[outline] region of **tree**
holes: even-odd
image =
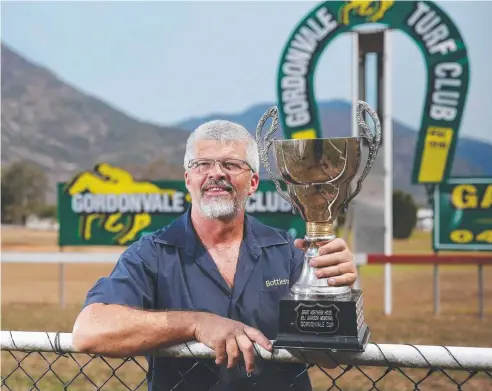
[[[38,212],[38,216],[41,218],[47,218],[56,219],[57,217],[57,205],[46,205],[42,207],[41,207],[39,211]]]
[[[33,214],[37,214],[45,204],[45,199],[48,183],[46,175],[40,167],[33,163],[26,161],[19,161],[13,163],[6,167],[2,167],[1,180],[1,202],[2,222],[10,223],[25,224],[27,217]]]
[[[393,237],[397,239],[408,239],[416,225],[417,219],[417,207],[411,194],[396,189],[393,193]]]

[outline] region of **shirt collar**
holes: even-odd
[[[194,255],[198,240],[191,220],[191,206],[187,211],[173,222],[158,233],[153,242],[155,242],[178,247],[183,249],[187,254]],[[244,241],[250,250],[255,256],[259,256],[261,252],[261,248],[288,243],[287,239],[282,235],[280,230],[265,225],[255,218],[247,214],[245,216],[245,230]]]

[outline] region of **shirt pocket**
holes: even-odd
[[[259,304],[257,314],[257,320],[267,337],[271,339],[275,338],[277,333],[278,328],[279,308],[281,299],[289,294],[289,285],[265,288],[259,292]]]

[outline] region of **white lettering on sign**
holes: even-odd
[[[172,212],[179,213],[184,212],[184,194],[181,192],[177,192],[172,195],[155,193],[147,194],[105,194],[79,193],[72,195],[71,202],[72,211],[76,213],[147,213]]]
[[[443,63],[438,63],[433,70],[436,78],[434,82],[434,91],[432,95],[432,103],[430,107],[429,115],[432,119],[437,120],[454,121],[457,114],[457,108],[460,96],[460,88],[462,85],[462,81],[458,78],[462,76],[463,70],[461,64],[445,62]]]
[[[443,23],[441,23],[441,18],[437,16],[435,11],[431,10],[428,4],[421,2],[417,2],[415,10],[407,21],[408,26],[413,27],[414,31],[421,37],[427,49],[430,54],[435,54],[439,53],[444,55],[453,52],[457,51],[457,45],[454,39],[449,38],[449,28]]]
[[[320,41],[324,39],[327,35],[337,27],[338,23],[326,7],[322,7],[316,13],[314,18],[309,18],[290,42],[282,69],[284,75],[281,80],[282,98],[283,110],[285,114],[287,127],[296,127],[308,124],[311,119],[307,97],[306,84],[306,77],[311,59]]]
[[[434,84],[434,91],[432,94],[432,102],[430,106],[430,110],[429,115],[432,119],[437,120],[454,121],[457,115],[457,107],[459,103],[460,95],[460,87],[462,86],[462,82],[459,78],[463,74],[461,64],[444,62],[445,63],[438,63],[433,70],[436,78]]]
[[[258,212],[290,212],[292,208],[290,204],[284,199],[275,191],[264,192],[258,191],[250,196],[246,203],[245,209],[247,213]]]
[[[429,117],[435,120],[454,121],[458,113],[457,107],[459,104],[461,94],[462,80],[459,79],[463,73],[462,65],[458,63],[448,62],[435,64],[433,71],[435,77],[429,110]],[[450,37],[449,27],[443,23],[440,17],[432,10],[428,4],[421,2],[416,2],[414,11],[408,19],[407,24],[414,29],[415,33],[420,36],[429,54],[445,55],[457,51],[457,45],[454,39]]]

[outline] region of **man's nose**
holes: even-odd
[[[216,160],[210,169],[208,176],[211,178],[222,178],[226,177],[226,175],[222,168],[221,164],[217,161]]]

